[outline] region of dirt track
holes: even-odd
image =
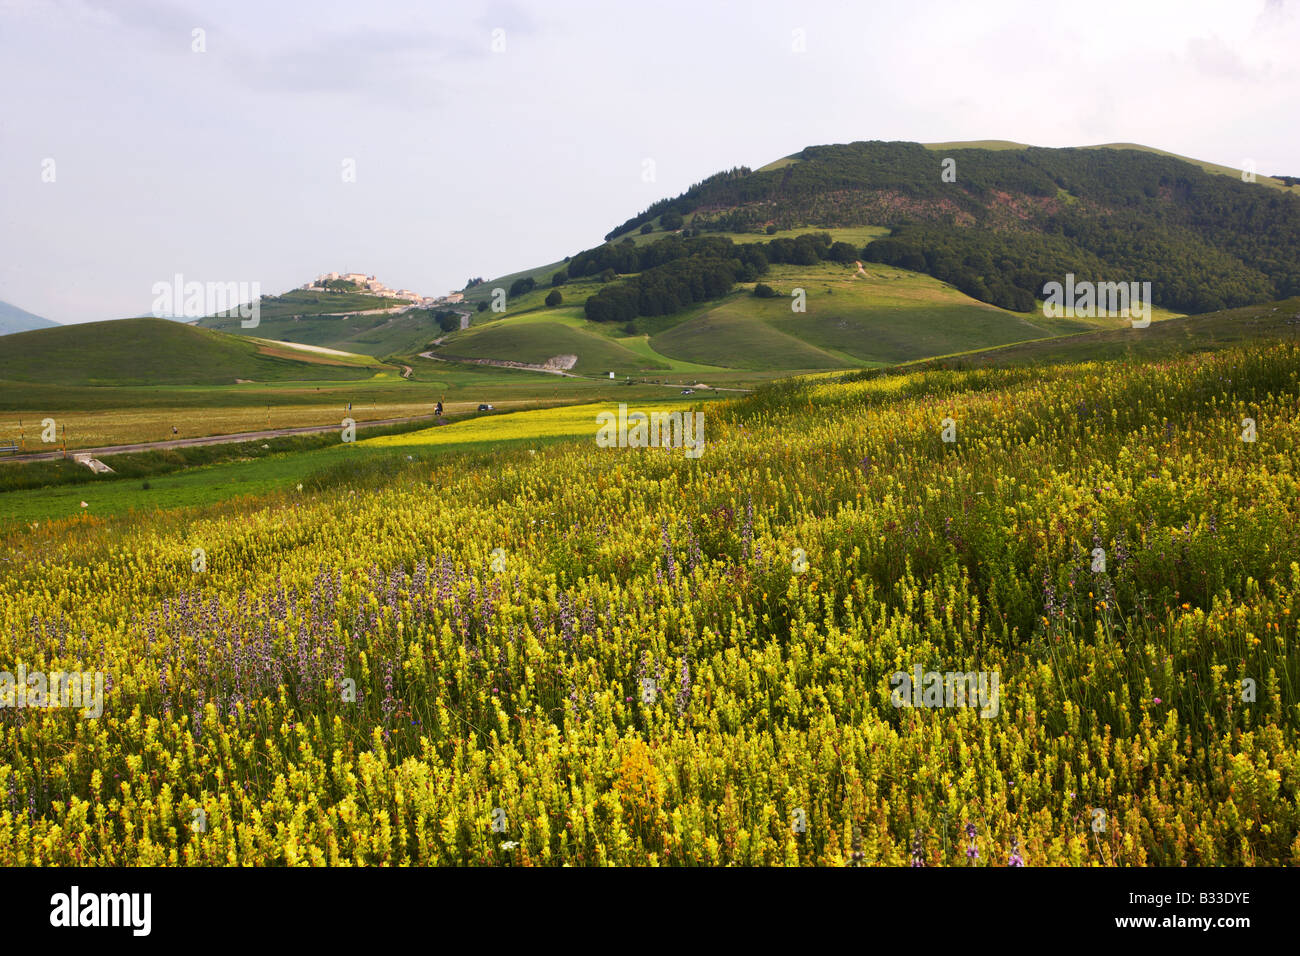
[[[495,367],[520,369],[558,375],[566,377],[581,378],[586,377],[560,369],[546,366],[511,361],[480,358],[459,357],[448,355],[444,357],[435,355],[430,352],[421,352],[420,357],[438,361],[460,364],[486,365]]]
[[[285,428],[230,434],[101,447],[68,449],[66,457],[85,455],[93,457],[116,454],[249,441],[340,430],[341,424]],[[30,462],[63,458],[66,454],[61,450],[49,452],[32,453],[0,457],[0,464],[7,462]],[[355,422],[358,430],[368,427],[432,420],[434,415]]]

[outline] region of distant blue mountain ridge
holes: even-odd
[[[53,327],[60,324],[26,311],[4,301],[0,301],[0,336],[23,331]]]

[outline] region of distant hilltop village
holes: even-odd
[[[462,293],[455,292],[439,297],[427,297],[408,289],[397,290],[388,287],[374,276],[357,273],[346,273],[330,272],[319,276],[314,280],[299,287],[303,290],[347,292],[358,292],[407,301],[420,308],[431,308],[462,303],[464,298]]]

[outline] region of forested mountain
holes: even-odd
[[[1200,312],[1300,295],[1300,196],[1210,172],[1178,158],[1135,149],[1018,149],[946,148],[937,151],[913,142],[860,142],[846,145],[814,146],[758,172],[741,167],[708,178],[678,197],[660,201],[610,233],[609,239],[656,222],[672,228],[682,216],[693,233],[872,225],[891,227],[891,233],[861,250],[866,259],[926,272],[981,300],[1020,311],[1030,311],[1045,282],[1058,281],[1067,273],[1095,281],[1151,281],[1155,304],[1184,312]]]

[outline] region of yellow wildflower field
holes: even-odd
[[[1300,606],[1300,348],[1277,343],[1153,363],[855,376],[780,383],[737,402],[705,404],[705,450],[597,446],[594,406],[495,416],[362,443],[380,456],[419,441],[449,446],[426,470],[214,508],[76,521],[7,533],[0,568],[0,665],[12,675],[0,713],[0,864],[319,865],[335,864],[1195,865],[1300,863],[1300,654],[1295,635]],[[544,435],[576,438],[532,450],[511,442]],[[502,441],[491,455],[455,445]]]

